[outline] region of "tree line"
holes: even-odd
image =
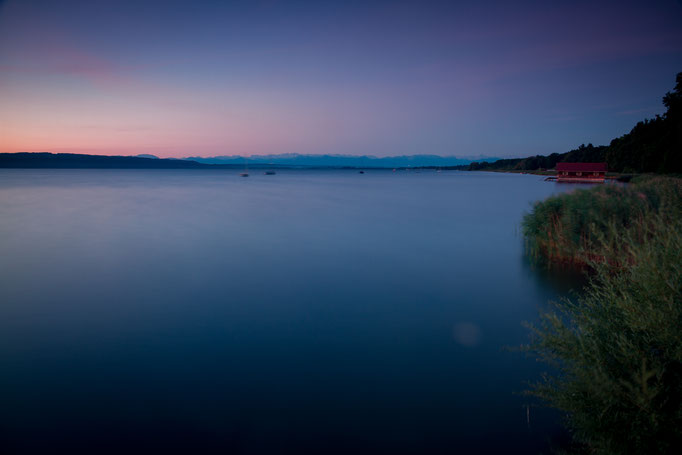
[[[558,162],[606,162],[610,171],[624,173],[682,173],[682,71],[676,75],[676,84],[672,92],[668,92],[663,98],[663,104],[667,109],[664,114],[638,122],[629,133],[612,140],[608,146],[582,145],[575,149],[565,153],[554,153],[548,156],[538,155],[525,158],[503,159],[492,162],[474,162],[467,166],[457,167],[462,170],[504,170],[531,171],[554,168]]]

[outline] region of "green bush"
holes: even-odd
[[[608,226],[608,234],[594,232],[594,243],[608,255],[626,254],[629,259],[616,268],[607,262],[591,263],[595,271],[583,297],[576,301],[568,300],[554,305],[553,310],[543,314],[538,325],[532,326],[533,342],[525,348],[539,359],[554,366],[556,373],[535,384],[530,392],[566,413],[566,422],[576,441],[582,444],[587,453],[612,454],[679,453],[682,443],[682,225],[681,219],[655,215],[639,228],[646,240],[632,237],[633,230],[623,230],[622,225],[614,222]],[[618,248],[613,250],[612,239],[618,239]],[[585,194],[575,196],[581,201]],[[620,189],[604,189],[608,192]]]
[[[662,217],[667,221],[682,219],[682,180],[663,177],[638,177],[626,186],[613,184],[601,185],[554,196],[536,204],[531,212],[524,217],[522,227],[529,252],[534,257],[546,260],[547,264],[562,262],[585,264],[595,261],[619,261],[625,259],[625,252],[620,249],[620,234],[626,232],[636,242],[642,242],[646,238],[644,230],[653,217]]]

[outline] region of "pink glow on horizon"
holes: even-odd
[[[114,20],[96,7],[83,8],[65,0],[73,9],[40,7],[40,3],[7,1],[0,18],[0,152],[43,151],[103,154],[153,154],[163,157],[297,153],[339,153],[385,155],[429,153],[452,155],[492,154],[511,155],[529,151],[558,152],[582,142],[599,142],[624,133],[630,125],[621,112],[657,112],[649,107],[658,99],[638,92],[650,76],[637,59],[659,59],[658,71],[682,53],[682,29],[664,9],[638,3],[523,5],[453,2],[447,14],[438,14],[441,4],[423,8],[407,5],[367,7],[361,19],[351,5],[343,18],[325,22],[324,15],[287,21],[272,13],[268,27],[242,27],[235,21],[236,32],[205,15],[186,30],[175,27],[185,23],[186,10],[173,17],[173,8],[153,10],[151,17],[167,13],[170,26],[126,15],[126,2],[114,2],[107,7],[120,13]],[[602,95],[604,85],[613,86],[611,93]],[[633,18],[646,26],[633,28]],[[600,103],[610,108],[594,110]],[[617,87],[622,78],[628,86]]]

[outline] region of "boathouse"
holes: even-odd
[[[573,163],[563,162],[556,164],[556,177],[558,182],[591,183],[603,183],[605,179],[605,175],[607,170],[607,163]]]

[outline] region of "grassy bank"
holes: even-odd
[[[653,219],[659,217],[668,222],[682,219],[682,179],[663,177],[639,177],[627,185],[601,185],[588,189],[581,189],[555,196],[536,204],[531,212],[523,218],[522,227],[529,253],[536,258],[543,260],[548,264],[565,263],[584,265],[592,261],[612,261],[621,262],[627,259],[621,238],[624,234],[634,242],[642,242],[646,239],[649,225]]]
[[[582,298],[555,303],[551,310],[541,315],[540,323],[531,327],[533,337],[527,351],[553,368],[553,372],[534,384],[530,392],[564,413],[567,427],[571,430],[579,453],[602,454],[622,454],[675,453],[682,445],[682,184],[680,180],[658,177],[636,181],[628,186],[606,185],[553,197],[539,204],[524,220],[524,230],[533,253],[551,261],[567,261],[589,264],[593,272]]]

